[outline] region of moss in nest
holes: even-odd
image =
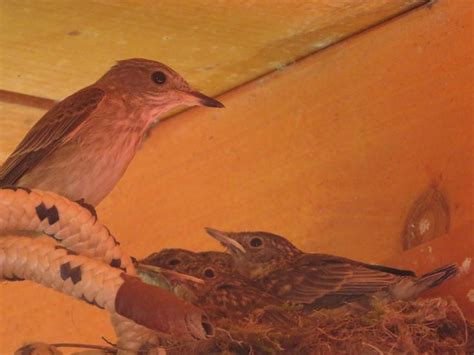
[[[169,354],[275,354],[280,353],[303,354],[371,354],[394,353],[466,354],[472,340],[468,338],[474,333],[474,324],[466,321],[462,312],[452,299],[432,298],[409,302],[399,301],[389,303],[375,299],[370,308],[349,305],[335,309],[306,312],[300,308],[285,306],[271,309],[270,316],[262,310],[244,319],[214,319],[217,330],[216,337],[204,341],[182,344],[168,341],[164,346],[168,348]]]

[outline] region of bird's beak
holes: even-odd
[[[190,102],[190,103],[194,103],[195,105],[211,107],[219,108],[223,108],[225,107],[222,103],[217,100],[207,96],[199,92],[195,91],[192,91],[188,92],[184,92],[185,95]]]
[[[163,276],[170,280],[177,281],[190,281],[195,283],[204,284],[204,280],[193,276],[181,273],[171,270],[150,265],[138,263],[136,266],[138,271],[147,272],[158,274]]]
[[[246,252],[243,246],[237,241],[228,236],[228,233],[224,232],[214,229],[206,227],[205,229],[208,234],[212,237],[218,241],[224,246],[230,250],[230,251],[238,253],[239,252],[244,253]]]

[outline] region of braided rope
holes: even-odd
[[[115,297],[119,288],[125,281],[121,278],[122,270],[112,268],[101,262],[74,253],[62,247],[57,247],[48,240],[43,238],[32,239],[21,237],[7,236],[0,239],[0,276],[12,280],[27,279],[33,281],[93,304],[110,312],[115,312]]]
[[[120,268],[130,274],[135,274],[134,266],[131,259],[121,248],[115,238],[105,226],[98,221],[94,211],[89,210],[80,205],[54,193],[15,187],[0,188],[0,230],[6,231],[11,230],[23,230],[41,232],[50,236],[67,248],[79,254],[99,259],[112,266]]]
[[[133,351],[143,351],[156,347],[159,343],[159,336],[154,330],[192,339],[202,339],[212,334],[212,328],[206,321],[206,317],[201,310],[176,298],[160,288],[147,285],[131,275],[136,274],[131,258],[123,252],[118,243],[106,227],[97,221],[94,211],[53,193],[13,187],[0,189],[0,230],[22,230],[43,232],[62,244],[62,248],[46,238],[4,237],[0,238],[0,277],[7,279],[29,279],[106,309],[111,313],[111,319],[118,337],[117,347]]]

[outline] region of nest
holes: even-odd
[[[279,353],[298,354],[371,354],[401,353],[458,354],[474,353],[474,323],[467,321],[454,300],[438,298],[431,298],[409,302],[399,301],[389,303],[381,300],[373,300],[369,308],[357,306],[345,306],[337,309],[306,311],[290,307],[273,307],[257,312],[246,318],[226,319],[214,319],[217,328],[215,337],[204,341],[189,343],[179,343],[168,341],[163,344],[170,354],[271,354]]]

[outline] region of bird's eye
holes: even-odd
[[[157,71],[152,74],[152,79],[155,83],[160,85],[165,83],[167,78],[166,75],[162,72],[161,71]]]
[[[204,272],[204,276],[208,278],[214,278],[215,276],[215,272],[210,268],[206,268]]]
[[[168,263],[169,265],[174,266],[180,264],[181,261],[178,259],[171,259]]]
[[[258,248],[258,247],[262,246],[263,243],[261,239],[259,238],[252,238],[250,241],[250,246],[254,248]]]

